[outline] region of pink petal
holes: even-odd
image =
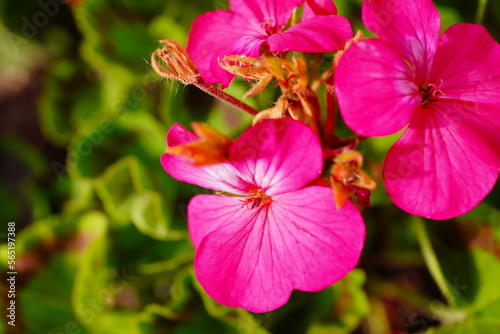
[[[231,307],[241,307],[253,312],[266,312],[277,308],[286,303],[293,288],[290,282],[283,278],[284,270],[278,259],[272,259],[272,251],[270,227],[266,220],[267,206],[260,207],[252,210],[242,206],[237,197],[227,197],[222,201],[215,196],[205,195],[199,195],[192,199],[188,208],[188,216],[189,230],[193,239],[193,243],[198,245],[194,263],[196,275],[201,285],[210,296],[223,305]]]
[[[421,102],[420,89],[414,82],[412,71],[398,53],[385,43],[377,39],[367,39],[354,44],[342,56],[335,73],[335,86],[339,101],[340,111],[347,125],[355,132],[364,136],[381,136],[395,133],[408,124],[413,114],[418,108]]]
[[[284,32],[272,35],[268,38],[268,42],[271,52],[291,51],[298,52],[318,52],[316,53],[336,51],[344,48],[345,44],[352,36],[352,30],[350,24],[346,18],[334,15],[327,16],[319,15],[306,21],[300,22]]]
[[[221,68],[218,61],[223,59],[227,55],[246,55],[250,57],[258,57],[260,52],[260,48],[267,37],[264,31],[260,26],[260,22],[246,18],[238,14],[223,10],[205,13],[197,18],[193,23],[188,39],[187,50],[193,60],[198,67],[203,78],[206,82],[213,83],[221,83],[223,88],[227,87],[235,76]]]
[[[183,127],[183,126],[177,123],[174,123],[169,130],[166,137],[166,140],[168,147],[171,147],[189,143],[199,139],[197,135]]]
[[[242,215],[256,213],[258,209],[248,210],[242,201],[246,197],[237,197],[221,195],[203,195],[194,196],[190,201],[188,207],[188,225],[190,237],[195,249],[198,249],[203,238],[211,232],[216,230],[225,225],[230,224],[239,224],[240,219],[246,219],[239,217]]]
[[[256,187],[243,180],[240,174],[234,167],[227,163],[204,166],[194,166],[188,159],[166,153],[161,156],[161,163],[166,172],[177,180],[197,185],[205,188],[239,194],[248,194],[249,190]],[[198,139],[196,135],[178,124],[174,124],[167,134],[167,145],[174,146],[191,142]]]
[[[337,9],[333,1],[334,0],[307,0],[304,6],[302,17],[302,21],[308,20],[316,15],[337,15]]]
[[[461,23],[452,26],[442,36],[439,44],[430,78],[438,84],[442,81],[443,99],[452,99],[493,104],[500,104],[500,46],[482,26],[474,24]],[[498,107],[495,114],[499,114],[500,110]]]
[[[245,17],[255,17],[261,24],[271,19],[275,27],[280,29],[287,24],[290,19],[294,9],[300,6],[305,0],[289,0],[285,1],[279,0],[261,0],[257,1],[253,0],[230,0],[230,7],[231,11],[238,13]]]
[[[437,102],[429,105],[429,109],[425,109],[418,112],[403,135],[389,151],[384,165],[385,186],[394,203],[404,210],[412,214],[434,219],[449,219],[470,211],[491,191],[498,177],[498,170],[500,166],[499,152],[500,142],[492,143],[484,132],[483,126],[457,112],[455,103]]]
[[[186,159],[166,153],[161,156],[161,163],[165,171],[174,178],[180,181],[197,185],[204,188],[231,193],[244,195],[249,193],[250,190],[256,187],[243,180],[241,176],[236,169],[229,164],[225,163],[205,166],[195,166]]]
[[[268,196],[300,189],[320,175],[323,163],[321,146],[317,137],[313,131],[301,122],[289,119],[280,119],[278,120],[265,120],[258,123],[244,132],[241,136],[232,146],[228,160],[240,173],[245,179],[263,189]]]
[[[340,212],[335,209],[330,189],[323,187],[311,187],[291,193],[276,196],[271,204],[261,206],[251,210],[241,206],[237,198],[226,198],[221,203],[219,196],[199,195],[192,200],[188,208],[189,228],[194,243],[198,244],[195,262],[195,269],[198,280],[208,294],[217,301],[227,306],[244,308],[252,312],[267,312],[282,306],[288,299],[294,288],[306,291],[318,291],[336,282],[354,268],[358,261],[364,239],[364,226],[360,214],[349,201]]]
[[[440,33],[440,20],[438,11],[431,0],[376,0],[368,1],[364,2],[362,14],[365,25],[379,37],[390,45],[396,50],[414,67],[419,85],[423,84],[431,68],[437,45]]]
[[[288,272],[298,273],[289,278],[292,282],[293,288],[304,291],[318,291],[338,281],[357,265],[365,237],[365,230],[361,214],[350,201],[346,201],[344,207],[340,210],[336,210],[330,187],[313,186],[289,193],[273,196],[269,212],[269,219],[272,230],[278,236],[274,242],[275,247],[286,260]]]

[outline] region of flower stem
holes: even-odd
[[[213,85],[201,81],[199,82],[193,83],[194,85],[208,94],[229,104],[253,116],[257,115],[259,111],[241,101],[230,95],[224,92]]]
[[[326,102],[326,119],[324,125],[324,132],[323,134],[325,141],[332,135],[333,135],[335,131],[336,121],[336,99],[335,90],[333,85],[327,85]]]
[[[478,8],[477,9],[475,21],[477,24],[481,24],[482,21],[484,16],[485,10],[488,0],[479,0]]]
[[[422,219],[418,217],[413,216],[412,221],[413,228],[416,234],[421,250],[423,256],[429,271],[443,295],[446,299],[451,307],[456,308],[455,298],[453,293],[450,289],[445,277],[440,266],[435,252],[430,241],[426,228]]]

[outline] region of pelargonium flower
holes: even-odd
[[[381,136],[394,133],[409,125],[400,138],[389,151],[384,164],[385,186],[394,203],[409,213],[435,219],[448,219],[462,214],[472,209],[489,193],[496,182],[500,165],[500,46],[481,25],[462,23],[451,26],[440,38],[440,21],[439,14],[431,0],[380,0],[365,2],[363,8],[363,22],[381,39],[368,39],[358,42],[348,49],[341,59],[336,72],[335,83],[342,115],[348,126],[362,136]]]
[[[318,177],[322,169],[322,150],[317,136],[305,124],[289,119],[263,121],[250,128],[237,139],[230,150],[228,162],[209,166],[195,166],[187,159],[166,153],[160,159],[165,170],[176,179],[233,195],[197,195],[188,204],[188,228],[196,253],[194,264],[197,278],[207,293],[221,304],[232,307],[241,307],[253,312],[265,312],[273,310],[286,303],[293,289],[305,291],[318,291],[336,282],[354,268],[358,261],[364,240],[365,231],[361,215],[351,202],[347,201],[341,211],[335,208],[331,190],[327,187],[306,185]],[[172,127],[167,135],[167,145],[172,146],[184,144],[198,139],[195,134],[176,124]]]
[[[352,30],[347,19],[336,15],[337,11],[335,6],[331,0],[307,0],[304,10],[303,21],[286,30],[284,28],[290,20],[294,10],[305,2],[304,0],[229,0],[230,10],[219,10],[201,15],[194,22],[189,35],[187,46],[187,51],[198,67],[204,80],[210,83],[221,83],[223,87],[227,87],[234,76],[220,67],[218,62],[228,55],[243,55],[256,58],[260,55],[261,47],[265,45],[272,52],[292,51],[297,52],[329,52],[338,50],[343,48],[346,41],[352,37]]]

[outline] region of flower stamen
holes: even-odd
[[[265,31],[268,36],[270,36],[277,33],[277,30],[275,26],[274,25],[274,20],[271,18],[267,19],[261,23],[261,28]]]
[[[249,210],[259,207],[262,204],[266,204],[271,202],[271,197],[267,196],[265,193],[262,189],[257,189],[255,190],[250,190],[249,194],[245,197],[245,200],[241,200],[239,201],[244,203],[241,205],[241,209],[242,208],[246,206]]]
[[[420,92],[422,96],[422,100],[421,104],[423,105],[429,101],[437,101],[438,96],[446,95],[441,89],[442,86],[445,80],[441,79],[435,84],[434,82],[430,82],[425,88],[423,86],[420,91]]]

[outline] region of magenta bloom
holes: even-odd
[[[227,55],[245,55],[251,57],[259,57],[262,45],[267,46],[271,52],[293,51],[298,52],[329,52],[338,50],[343,48],[346,41],[352,37],[352,30],[347,19],[336,15],[337,11],[335,6],[331,0],[307,0],[304,10],[303,20],[284,32],[284,28],[288,23],[294,10],[305,2],[304,0],[229,0],[230,10],[218,10],[214,12],[208,12],[198,17],[194,22],[189,35],[187,50],[191,57],[199,68],[204,80],[210,83],[221,83],[223,87],[227,87],[234,76],[220,67],[218,61],[223,59]]]
[[[317,186],[304,187],[310,182],[317,178],[322,169],[322,156],[320,143],[313,131],[300,122],[288,119],[263,121],[248,129],[233,145],[227,163],[199,167],[195,167],[181,157],[165,154],[161,158],[164,169],[176,179],[208,188],[231,193],[238,196],[210,195],[197,195],[190,202],[188,208],[188,227],[192,241],[196,249],[195,270],[198,280],[209,295],[222,304],[232,307],[241,307],[253,312],[265,312],[273,310],[286,303],[293,289],[305,291],[318,291],[336,282],[354,268],[358,261],[363,245],[365,231],[361,215],[351,202],[347,202],[341,211],[336,210],[330,188]],[[171,146],[197,140],[196,136],[179,125],[173,125],[167,136],[167,143]]]
[[[409,213],[435,219],[448,219],[465,213],[473,208],[489,193],[496,182],[500,165],[500,47],[482,26],[463,23],[452,26],[440,37],[440,17],[431,0],[374,0],[365,2],[363,8],[363,20],[366,26],[378,35],[381,39],[367,39],[355,44],[346,51],[337,68],[335,81],[341,112],[347,124],[356,132],[365,136],[381,136],[395,133],[409,124],[401,137],[388,152],[384,168],[385,185],[390,196],[397,205]]]

